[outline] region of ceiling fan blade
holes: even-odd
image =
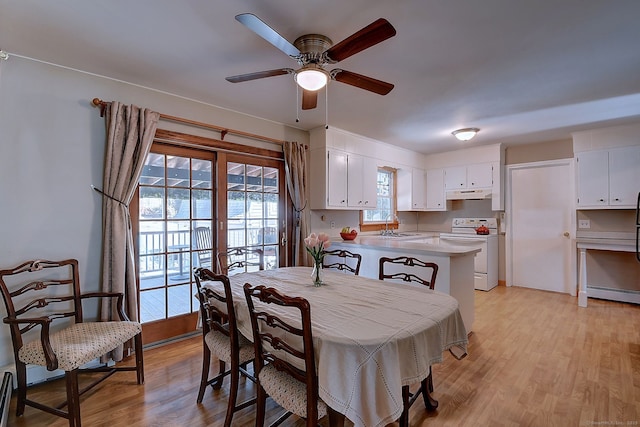
[[[253,14],[247,13],[236,15],[235,19],[244,25],[249,29],[261,37],[286,54],[295,58],[301,54],[297,48],[269,26]]]
[[[317,104],[317,99],[318,91],[313,91],[303,90],[302,103],[302,109],[305,110],[312,109],[316,108]]]
[[[386,19],[380,18],[337,44],[328,49],[325,53],[329,60],[334,63],[341,61],[359,52],[377,44],[387,39],[396,35],[396,30]]]
[[[339,69],[335,69],[330,72],[332,79],[337,81],[357,87],[366,90],[382,95],[386,95],[394,88],[393,84],[355,73]]]
[[[281,69],[277,69],[264,71],[245,74],[227,77],[226,76],[226,80],[233,83],[243,82],[258,79],[288,74],[292,74],[295,70],[288,68],[283,68]]]

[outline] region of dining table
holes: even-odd
[[[283,268],[240,273],[230,276],[238,329],[248,339],[253,339],[248,307],[243,289],[245,283],[255,286],[262,285],[272,287],[289,296],[303,297],[310,302],[313,340],[319,388],[319,396],[338,417],[347,418],[356,426],[384,426],[398,419],[403,411],[402,386],[418,383],[429,375],[431,365],[443,362],[443,352],[449,350],[458,355],[466,355],[468,339],[456,298],[424,286],[403,282],[383,281],[327,269],[323,270],[323,286],[313,286],[311,267],[287,267]],[[214,286],[209,282],[204,282],[203,286]]]

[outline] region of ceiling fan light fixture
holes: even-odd
[[[452,136],[453,134],[458,140],[462,141],[466,141],[470,140],[478,133],[480,129],[478,128],[462,128],[464,129],[459,129],[452,132]]]
[[[307,66],[300,70],[295,73],[295,79],[298,85],[302,88],[309,91],[316,91],[322,88],[327,84],[329,76],[327,72],[321,68],[316,66],[311,67]]]

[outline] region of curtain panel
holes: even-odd
[[[102,291],[124,293],[125,312],[131,320],[138,321],[135,256],[129,205],[135,193],[145,160],[152,144],[160,115],[159,113],[132,105],[124,105],[116,100],[106,105],[106,143],[103,185],[103,210]],[[101,309],[101,320],[106,321],[118,318],[115,305],[108,299],[104,299]],[[123,349],[118,349],[110,356],[117,361],[123,357]],[[132,351],[130,346],[124,350],[127,355]]]
[[[283,146],[285,165],[285,171],[288,190],[293,204],[294,216],[292,236],[293,244],[293,259],[292,265],[297,266],[312,266],[312,259],[305,249],[303,242],[304,238],[308,236],[310,230],[309,225],[308,214],[309,210],[307,197],[308,177],[307,150],[304,145],[296,142],[285,141]]]

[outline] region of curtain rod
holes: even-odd
[[[220,139],[223,140],[227,134],[235,135],[262,141],[283,145],[285,141],[262,136],[237,130],[230,129],[196,121],[160,113],[160,118],[169,121],[192,125],[220,132],[221,136]],[[101,117],[104,113],[104,109],[108,103],[98,98],[94,98],[92,101],[92,105],[96,107],[100,107]]]

